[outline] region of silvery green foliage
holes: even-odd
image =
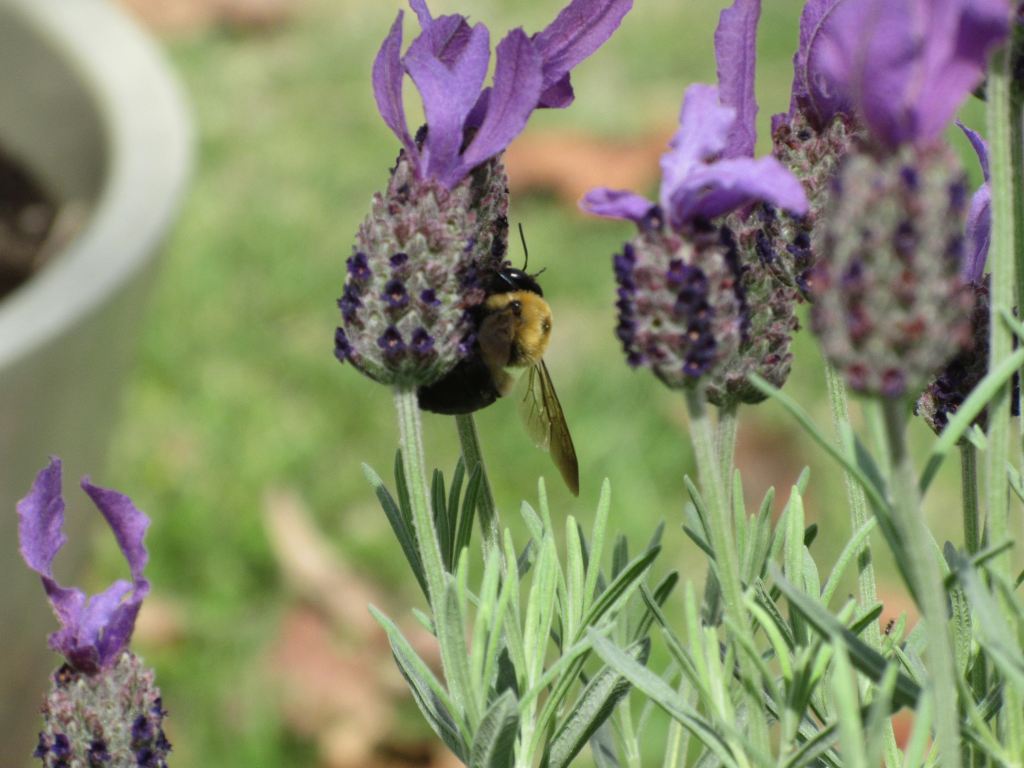
[[[48,768],[107,766],[111,768],[165,768],[171,748],[162,728],[164,712],[159,689],[154,682],[154,673],[133,654],[125,651],[114,664],[90,673],[77,670],[67,663],[53,674],[53,685],[42,706],[44,726],[35,755]]]
[[[470,768],[501,768],[534,766],[538,759],[550,767],[569,765],[626,697],[632,685],[622,674],[594,659],[591,633],[612,634],[621,642],[625,656],[642,668],[651,647],[647,636],[656,608],[664,602],[679,578],[674,572],[650,587],[650,568],[660,549],[661,528],[642,554],[629,560],[624,538],[616,544],[611,573],[606,577],[600,567],[610,504],[610,487],[606,481],[598,508],[591,546],[572,516],[567,517],[565,562],[558,554],[544,486],[541,480],[539,513],[525,501],[520,511],[532,537],[519,554],[515,551],[509,531],[505,532],[503,558],[489,557],[478,586],[471,586],[467,545],[480,490],[481,471],[473,472],[462,495],[464,468],[460,459],[447,493],[441,472],[435,472],[432,493],[435,526],[446,572],[446,592],[436,603],[443,620],[420,613],[418,619],[434,634],[443,626],[451,636],[438,639],[458,649],[446,681],[441,682],[412,648],[393,621],[371,608],[388,635],[396,661],[428,723],[449,748]],[[401,459],[396,462],[396,500],[373,471],[364,468],[421,584],[425,584]],[[642,589],[650,596],[643,600],[637,592]]]

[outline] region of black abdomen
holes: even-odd
[[[479,354],[473,354],[458,363],[455,368],[442,378],[431,385],[420,387],[417,391],[419,405],[422,410],[449,415],[468,414],[490,405],[500,396],[495,386],[491,372]]]

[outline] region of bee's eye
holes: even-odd
[[[522,305],[520,301],[516,300],[511,302],[511,306],[512,310],[517,316],[521,314]]]

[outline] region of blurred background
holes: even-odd
[[[156,669],[166,705],[174,768],[454,765],[423,724],[364,605],[372,601],[398,620],[419,647],[429,648],[409,613],[424,603],[359,466],[364,461],[389,480],[398,438],[390,392],[336,361],[331,351],[346,258],[372,194],[384,186],[399,145],[377,113],[370,86],[371,62],[400,5],[396,0],[119,0],[126,10],[161,39],[193,106],[199,152],[193,185],[160,267],[105,472],[92,480],[125,492],[154,519],[147,538],[153,590],[140,617],[133,648]],[[630,187],[656,196],[659,156],[674,128],[685,86],[716,81],[712,34],[725,0],[640,0],[602,50],[572,72],[577,101],[568,109],[538,111],[506,155],[512,191],[510,222],[522,225],[556,323],[547,361],[580,457],[581,498],[566,492],[546,455],[532,448],[509,402],[479,412],[477,421],[497,503],[519,546],[527,541],[517,511],[521,498],[536,502],[537,476],[545,475],[556,519],[572,513],[589,530],[603,477],[612,480],[611,528],[628,532],[635,552],[667,521],[658,574],[673,568],[702,584],[705,559],[683,534],[684,474],[695,474],[683,400],[644,371],[629,371],[615,337],[611,256],[632,233],[629,225],[583,217],[574,201],[593,184]],[[812,467],[807,516],[821,528],[811,551],[825,575],[850,534],[844,479],[778,407],[765,404],[742,409],[737,460],[749,509],[755,510],[769,486],[775,486],[777,514],[804,465]],[[770,152],[769,118],[788,107],[800,1],[765,2],[758,39],[759,154]],[[489,25],[493,45],[513,26],[539,31],[561,10],[558,0],[431,0],[433,14],[460,12]],[[832,434],[817,346],[805,329],[794,340],[796,359],[787,390]],[[926,501],[936,537],[961,545],[958,460],[952,456]],[[426,460],[450,476],[459,452],[453,420],[427,414],[424,420]],[[92,564],[82,585],[97,590],[126,570],[109,532],[95,525]],[[876,539],[884,622],[908,607],[880,536]],[[404,88],[412,127],[422,113],[410,80]],[[967,124],[983,129],[983,108],[970,103],[963,114]],[[959,136],[955,138],[976,185],[981,173]],[[851,572],[833,607],[857,589]],[[927,446],[927,428],[914,424],[916,446]],[[406,13],[406,42],[415,33],[415,16]],[[669,612],[681,622],[681,599],[672,598]],[[514,238],[510,258],[522,258]]]

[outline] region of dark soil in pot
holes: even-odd
[[[27,168],[0,148],[0,298],[9,293],[23,283],[69,242],[85,221],[86,207],[81,201],[59,206],[35,179]]]

